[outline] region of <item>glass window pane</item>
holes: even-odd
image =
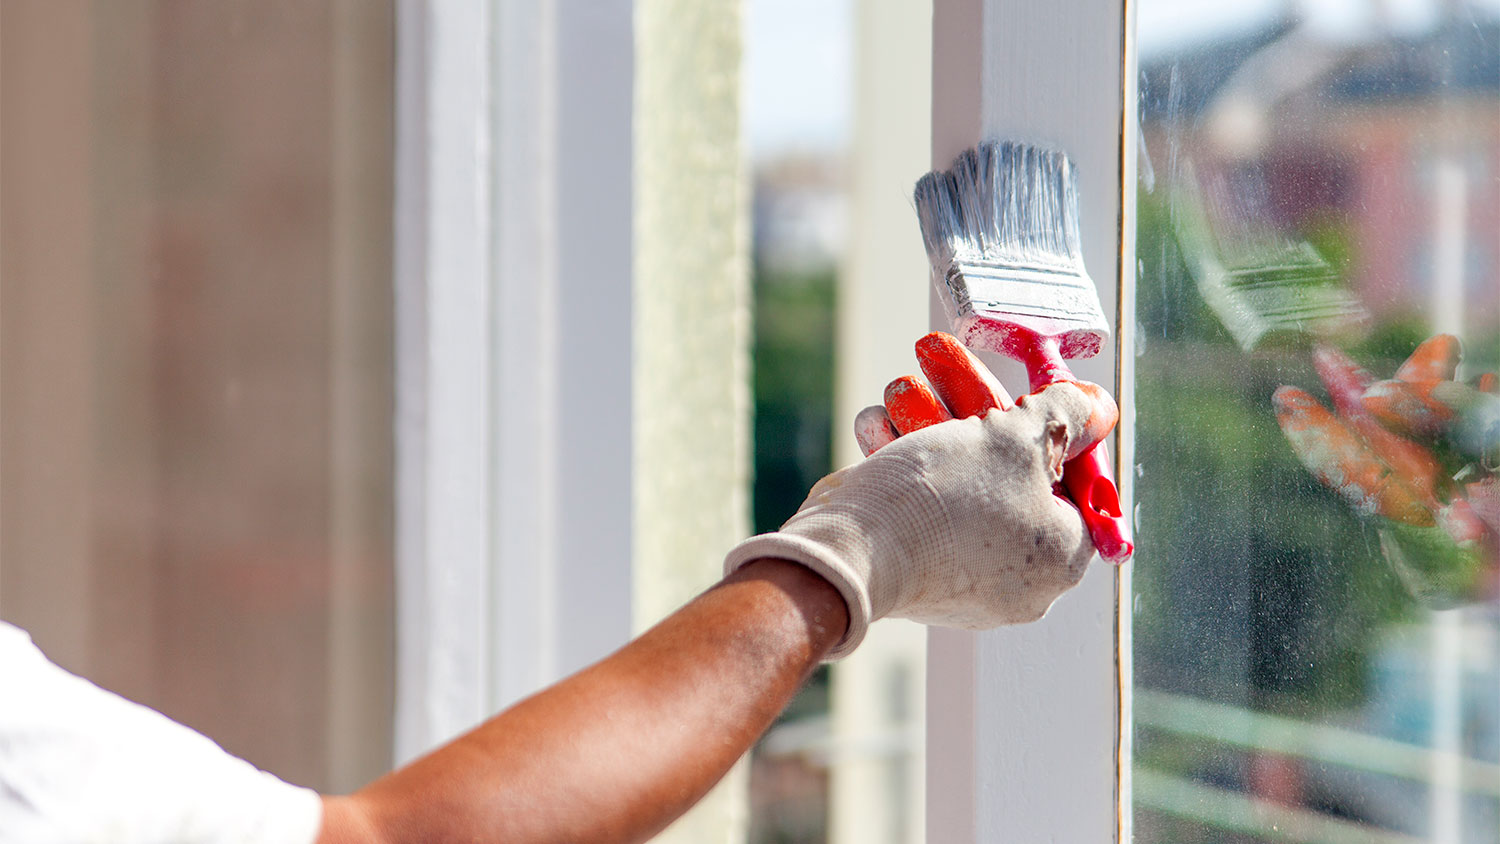
[[[1493,3],[1250,3],[1234,7],[1142,0],[1139,9],[1141,55],[1136,426],[1140,549],[1134,564],[1135,836],[1139,842],[1379,841],[1500,842],[1500,489],[1495,371],[1500,363],[1500,7]]]
[[[29,629],[42,649],[65,667],[199,729],[233,752],[292,781],[323,788],[351,788],[389,766],[392,644],[390,236],[392,17],[390,3],[132,0],[90,3],[0,4],[0,616]]]

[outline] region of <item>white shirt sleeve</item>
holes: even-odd
[[[229,754],[205,736],[71,674],[48,661],[24,631],[0,621],[0,844],[299,844],[313,844],[321,822],[321,801],[316,792],[286,783]]]

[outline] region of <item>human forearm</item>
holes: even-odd
[[[325,837],[324,844],[348,840],[395,842],[449,840],[607,842],[644,840],[678,816],[714,784],[775,717],[818,661],[852,651],[871,622],[888,615],[977,630],[1036,618],[1081,577],[1095,550],[1076,506],[1053,492],[1065,462],[1109,432],[1118,410],[1101,388],[1061,382],[981,414],[904,429],[882,411],[888,437],[875,454],[822,480],[781,530],[748,539],[728,552],[725,569],[737,573],[610,658],[508,711],[478,729],[347,799],[328,802],[329,827],[362,830],[354,838]],[[954,405],[955,389],[984,378],[979,361],[967,355],[933,400]]]
[[[346,798],[328,800],[323,844],[374,838],[390,843],[454,840],[623,842],[644,840],[681,814],[715,783],[771,723],[823,656],[842,637],[847,621],[845,603],[827,582],[795,564],[767,559],[745,567],[611,657],[509,709],[464,736]]]

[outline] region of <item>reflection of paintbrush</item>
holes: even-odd
[[[1060,380],[1074,380],[1063,359],[1096,356],[1109,330],[1094,286],[1084,270],[1079,242],[1076,174],[1063,152],[1008,142],[990,142],[961,154],[949,171],[928,173],[916,185],[915,202],[936,285],[958,338],[967,347],[1002,353],[1026,365],[1033,390]],[[1062,481],[1081,512],[1100,556],[1112,563],[1123,563],[1133,551],[1104,449],[1096,446],[1068,463]]]
[[[1263,180],[1252,170],[1233,183],[1222,177],[1200,187],[1190,163],[1186,164],[1182,191],[1174,200],[1175,229],[1184,259],[1206,304],[1246,353],[1264,346],[1301,343],[1312,337],[1329,338],[1367,325],[1370,316],[1341,283],[1337,273],[1310,243],[1290,239],[1266,225],[1270,213]]]
[[[1451,412],[1433,391],[1465,389],[1452,381],[1460,354],[1456,338],[1439,334],[1425,341],[1391,380],[1378,382],[1332,344],[1316,344],[1312,361],[1338,412],[1333,414],[1305,390],[1283,385],[1272,397],[1279,425],[1299,460],[1317,477],[1363,515],[1379,515],[1395,523],[1422,529],[1439,525],[1455,543],[1477,542],[1486,530],[1464,496],[1451,495],[1452,481],[1428,449],[1394,432],[1430,440],[1445,427]],[[1175,228],[1183,256],[1205,302],[1246,353],[1269,346],[1300,345],[1362,330],[1371,321],[1368,313],[1343,285],[1336,272],[1308,242],[1291,240],[1266,224],[1272,218],[1265,185],[1257,167],[1244,168],[1212,180],[1198,180],[1190,163],[1174,204]]]

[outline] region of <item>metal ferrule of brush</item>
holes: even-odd
[[[1109,326],[1102,313],[1095,286],[1081,268],[966,260],[948,265],[940,281],[950,294],[943,299],[951,306],[950,321],[957,327],[974,321],[1007,324],[1021,317],[1041,334],[1059,338],[1061,355],[1066,358],[1091,357],[1099,353],[1103,339],[1109,335]]]

